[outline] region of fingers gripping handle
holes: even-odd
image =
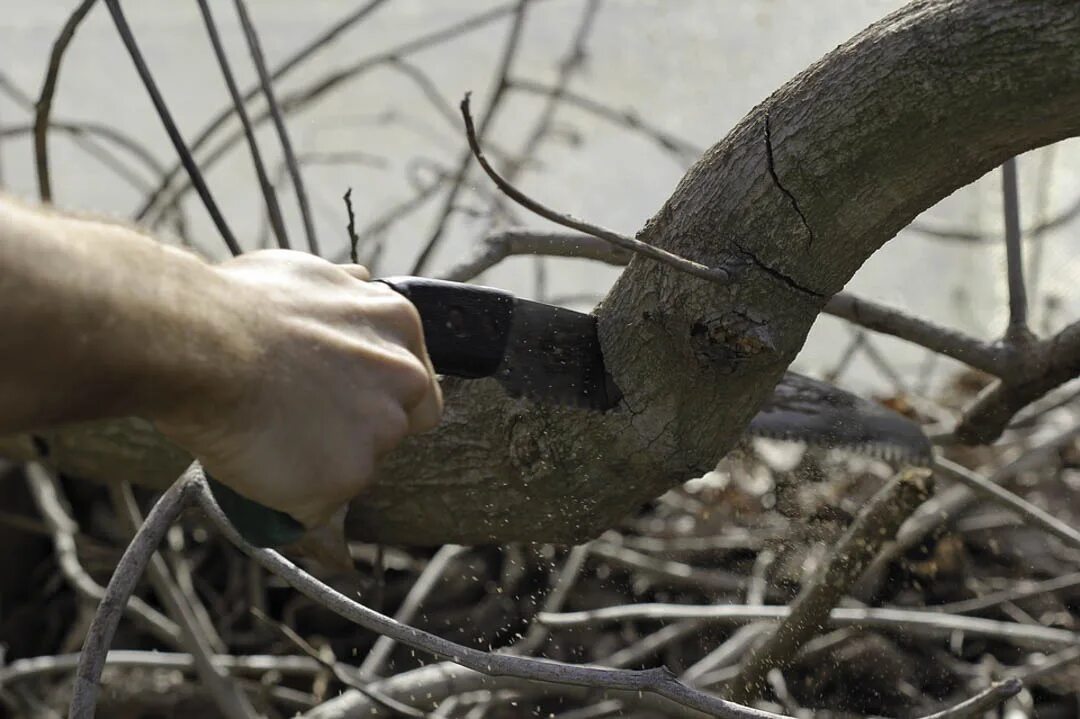
[[[515,297],[511,293],[497,289],[448,281],[406,276],[374,280],[390,287],[413,303],[420,315],[428,354],[436,373],[471,379],[491,376],[496,373],[505,355],[513,318]]]
[[[427,349],[436,372],[467,378],[487,377],[495,373],[504,356],[513,318],[514,298],[510,293],[495,289],[416,277],[405,276],[377,279],[411,301],[417,308],[421,317]],[[208,484],[221,509],[244,538],[256,547],[280,547],[298,541],[306,531],[305,526],[289,515],[244,497],[207,474]]]
[[[244,497],[206,473],[208,485],[219,506],[241,536],[254,546],[265,548],[278,547],[294,543],[302,537],[306,530],[305,526],[289,515]]]

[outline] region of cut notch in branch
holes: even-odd
[[[724,284],[731,282],[731,273],[723,268],[713,268],[677,255],[639,240],[555,211],[524,194],[496,172],[487,160],[479,143],[470,111],[470,92],[466,94],[460,105],[470,148],[474,156],[485,172],[501,191],[517,203],[539,216],[561,225],[607,241],[615,245],[666,264],[678,270],[709,281]]]

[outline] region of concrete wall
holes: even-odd
[[[754,105],[789,78],[870,23],[904,4],[891,0],[605,0],[586,46],[589,57],[570,88],[618,109],[631,109],[654,125],[704,147],[719,139]],[[360,224],[413,194],[409,179],[417,163],[454,166],[465,144],[459,131],[438,115],[412,82],[399,72],[381,68],[345,85],[288,118],[293,140],[300,153],[362,153],[359,163],[307,166],[304,172],[325,253],[340,254],[346,242],[341,194],[351,186]],[[660,206],[685,167],[645,138],[567,106],[556,117],[557,132],[543,143],[536,163],[520,178],[524,187],[551,206],[632,233]],[[1001,332],[1006,317],[1001,243],[970,244],[936,240],[909,230],[873,257],[852,282],[850,289],[989,338]],[[54,118],[106,123],[148,145],[163,164],[175,157],[101,2],[82,26],[63,67]],[[124,4],[142,47],[181,127],[190,138],[228,100],[194,3],[174,0],[129,0]],[[350,63],[497,5],[483,0],[392,0],[281,84],[282,96]],[[76,2],[69,0],[0,0],[0,72],[34,97],[40,88],[51,43]],[[413,57],[452,107],[471,89],[478,109],[485,105],[509,23],[503,20]],[[143,196],[59,134],[51,142],[56,201],[60,206],[130,217]],[[1075,222],[1044,236],[1028,262],[1037,279],[1033,300],[1035,320],[1056,326],[1077,314]],[[340,0],[248,0],[272,66],[357,4]],[[530,10],[513,74],[551,83],[570,44],[584,4],[579,0],[544,0]],[[1080,196],[1076,143],[1065,144],[1021,158],[1022,215],[1025,226],[1060,213]],[[240,143],[207,177],[243,244],[254,248],[261,233],[261,205],[245,147]],[[1000,180],[996,172],[949,198],[920,219],[923,223],[1000,235]],[[617,272],[588,262],[547,260],[546,297],[602,294]],[[431,230],[438,199],[388,232],[380,273],[404,273]],[[491,135],[494,145],[515,152],[531,129],[542,101],[515,93],[504,105]],[[0,143],[0,170],[5,190],[33,198],[36,192],[30,141],[25,136]],[[796,366],[811,373],[828,370],[851,335],[843,323],[823,317]],[[459,215],[435,259],[435,268],[451,265],[489,227],[486,219]],[[231,3],[215,0],[213,5],[238,77],[246,86],[254,77]],[[484,281],[536,296],[535,262],[518,258],[487,274]],[[196,199],[185,204],[199,249],[220,256],[224,250]],[[877,344],[909,379],[918,372],[924,355],[896,341]],[[891,385],[863,358],[845,380],[860,389],[888,391]],[[30,116],[0,92],[0,127],[25,123]],[[461,202],[465,209],[486,209],[488,184],[478,178]],[[291,193],[281,195],[295,244],[303,236]],[[268,124],[259,135],[273,166],[280,162]],[[1056,296],[1065,306],[1048,317],[1043,305]],[[542,222],[518,212],[525,225],[543,227]],[[588,300],[570,298],[571,307],[587,308]]]

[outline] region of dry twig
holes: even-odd
[[[651,693],[690,708],[724,718],[739,719],[774,719],[777,715],[741,706],[695,690],[678,681],[670,672],[664,669],[630,671],[570,665],[505,654],[494,654],[469,648],[398,622],[355,602],[315,579],[276,552],[253,547],[242,538],[226,519],[200,476],[202,471],[194,464],[197,474],[191,480],[178,482],[178,486],[194,486],[199,503],[212,521],[236,546],[301,593],[347,619],[420,651],[446,658],[481,673],[498,676],[507,675],[532,680],[579,686]]]
[[[725,283],[731,281],[731,273],[722,268],[711,268],[636,239],[590,223],[554,211],[529,197],[502,178],[488,162],[480,146],[469,108],[469,97],[467,93],[461,104],[461,110],[470,147],[477,161],[496,185],[514,201],[538,215],[553,222],[604,240],[629,251],[648,257],[686,273],[712,282]]]
[[[121,8],[119,0],[105,0],[119,34],[162,122],[177,154],[198,194],[227,246],[234,257],[242,252],[207,186],[200,170],[183,139],[145,62]]]
[[[764,688],[766,678],[773,669],[784,669],[794,661],[800,648],[808,641],[823,630],[831,612],[877,553],[884,542],[895,535],[900,526],[932,493],[931,476],[929,470],[909,468],[902,471],[869,501],[832,550],[831,555],[790,606],[788,615],[777,629],[761,647],[752,650],[742,670],[727,692],[730,699],[743,703],[754,701]]]
[[[234,4],[242,26],[252,60],[279,140],[286,165],[293,184],[309,250],[312,254],[319,255],[319,248],[303,178],[296,160],[289,134],[273,88],[273,80],[267,68],[257,31],[250,17],[244,0],[234,0]],[[245,131],[250,133],[250,123],[245,123]],[[237,107],[243,107],[240,102]]]
[[[125,551],[107,587],[84,643],[75,677],[73,694],[68,719],[93,719],[101,673],[123,609],[150,559],[168,529],[188,503],[197,485],[192,481],[197,465],[193,465],[157,502]]]

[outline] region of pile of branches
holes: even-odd
[[[173,525],[157,522],[166,537],[116,630],[97,699],[100,716],[243,716],[235,695],[266,716],[346,717],[704,716],[657,693],[618,690],[596,677],[572,678],[582,665],[629,670],[667,669],[684,684],[784,715],[974,715],[1005,700],[1020,716],[1075,711],[1080,632],[1080,533],[1072,529],[1080,509],[1073,497],[1077,452],[1076,412],[1056,401],[1032,410],[998,449],[946,448],[937,461],[935,496],[926,470],[896,469],[877,459],[757,439],[728,456],[714,472],[671,491],[596,540],[573,548],[537,545],[411,549],[353,543],[354,572],[332,574],[310,567],[344,595],[409,625],[497,658],[540,657],[564,663],[575,687],[536,680],[525,671],[489,677],[340,617],[335,601],[297,591],[288,571],[247,557],[202,511],[187,512]],[[4,495],[17,498],[3,525],[8,545],[22,548],[6,567],[4,636],[15,659],[0,670],[0,694],[12,716],[53,716],[72,701],[72,675],[89,626],[125,544],[153,498],[57,478],[36,464],[7,469]]]
[[[36,462],[5,467],[0,574],[6,659],[0,670],[0,699],[12,716],[99,715],[126,717],[190,716],[427,717],[771,716],[816,714],[963,717],[1006,703],[1012,715],[1075,711],[1080,533],[1073,528],[1077,423],[1071,394],[1055,393],[1015,417],[1017,411],[1073,377],[1071,362],[1046,372],[1055,351],[1076,355],[1077,327],[1037,343],[1028,328],[1014,162],[1004,165],[1010,324],[1003,343],[982,343],[844,294],[833,297],[825,311],[963,361],[1001,380],[971,402],[986,380],[966,378],[934,407],[901,392],[892,402],[941,430],[932,470],[761,442],[743,445],[714,471],[665,494],[592,542],[574,548],[524,545],[423,549],[353,544],[353,571],[335,574],[248,546],[219,512],[196,463],[159,499],[119,481],[106,489],[61,475]],[[207,2],[198,3],[234,104],[188,144],[180,135],[117,0],[103,0],[179,156],[178,166],[163,169],[139,144],[102,127],[56,121],[50,113],[64,51],[96,0],[83,0],[59,35],[36,103],[0,75],[0,89],[33,113],[33,125],[4,128],[1,138],[33,133],[41,200],[52,199],[46,138],[60,130],[113,162],[103,147],[119,147],[144,164],[155,182],[116,170],[148,196],[134,218],[153,227],[170,221],[184,237],[183,197],[196,191],[233,255],[242,250],[201,175],[233,146],[248,145],[266,207],[266,241],[291,246],[276,194],[287,174],[296,194],[308,250],[320,252],[299,168],[305,159],[292,150],[283,117],[377,65],[400,70],[457,129],[456,116],[407,56],[506,16],[510,25],[486,110],[475,125],[464,107],[470,149],[404,203],[359,229],[349,222],[353,260],[378,265],[384,232],[440,193],[444,201],[412,272],[422,274],[445,236],[475,157],[499,187],[520,205],[584,234],[493,233],[475,256],[446,274],[465,281],[513,254],[579,256],[621,265],[634,253],[719,285],[731,281],[728,272],[548,210],[515,190],[511,183],[550,132],[555,111],[564,102],[643,134],[684,164],[701,153],[693,146],[569,89],[599,4],[588,0],[555,84],[539,85],[512,72],[530,0],[519,0],[358,62],[290,95],[276,97],[275,82],[387,0],[368,1],[275,69],[267,66],[244,2],[235,3],[260,82],[243,93],[234,82]],[[501,177],[479,149],[502,101],[510,92],[540,94],[547,102],[521,153],[500,153]],[[253,129],[271,121],[285,156],[276,181],[261,160]],[[488,197],[491,228],[514,222],[514,209],[500,197]],[[234,113],[243,128],[206,152],[209,141]],[[843,360],[859,353],[883,361],[861,330]],[[245,107],[261,94],[267,111],[249,118]],[[1008,430],[993,448],[962,447],[953,442],[989,442]]]

